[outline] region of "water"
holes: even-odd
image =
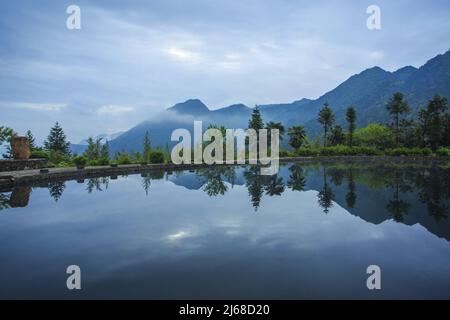
[[[450,298],[450,221],[449,217],[450,173],[448,166],[413,164],[400,165],[379,163],[370,165],[334,163],[325,165],[309,165],[289,164],[282,167],[277,177],[258,176],[258,168],[247,167],[225,168],[167,173],[161,172],[123,177],[61,182],[38,186],[18,188],[12,192],[0,193],[0,298],[65,298],[237,299],[392,298]],[[70,265],[80,265],[82,274],[82,291],[69,291],[66,287],[66,268]],[[371,292],[366,286],[368,265],[378,265],[381,269],[381,290]]]

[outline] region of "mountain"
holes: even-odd
[[[347,107],[354,106],[358,114],[357,126],[364,126],[372,122],[386,123],[389,119],[385,106],[391,96],[398,91],[403,92],[413,111],[413,115],[431,99],[436,93],[450,98],[450,50],[445,53],[435,57],[419,68],[407,66],[393,72],[386,71],[379,67],[374,67],[352,76],[337,87],[314,100],[302,99],[291,103],[260,105],[261,113],[265,122],[272,121],[280,121],[287,127],[294,125],[305,125],[310,138],[322,133],[317,121],[317,115],[326,101],[336,114],[336,124],[345,125],[345,114]],[[148,120],[137,125],[110,142],[112,152],[123,150],[136,151],[142,149],[142,140],[145,132],[149,131],[153,146],[162,146],[171,145],[170,136],[173,130],[177,128],[185,128],[192,131],[193,120],[203,120],[205,129],[209,124],[223,125],[230,128],[246,128],[253,109],[243,104],[236,104],[216,110],[210,110],[200,99],[191,99],[167,109],[159,120]]]

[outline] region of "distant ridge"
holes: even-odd
[[[303,99],[289,103],[260,105],[261,110],[264,121],[281,121],[286,127],[299,124],[305,126],[308,133],[312,137],[321,133],[316,119],[319,111],[326,101],[336,114],[336,124],[345,125],[345,112],[347,107],[355,106],[358,116],[357,126],[364,126],[371,122],[387,123],[388,115],[385,109],[385,105],[394,92],[400,91],[404,93],[414,113],[436,94],[442,95],[450,98],[450,50],[429,60],[426,64],[419,68],[408,66],[401,68],[394,72],[389,72],[379,67],[372,67],[352,76],[335,88],[315,100]],[[204,120],[204,127],[211,123],[233,128],[246,128],[253,108],[242,104],[235,104],[219,109],[211,110],[199,99],[190,99],[166,109],[167,115],[163,121],[146,121],[132,128],[110,142],[112,152],[121,150],[136,151],[142,150],[142,138],[148,129],[154,146],[166,146],[170,141],[171,132],[178,127],[192,128],[192,119]],[[169,114],[177,114],[183,116],[190,116],[185,119],[172,119]]]

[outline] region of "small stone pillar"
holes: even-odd
[[[26,137],[13,136],[11,139],[11,147],[13,155],[13,158],[17,160],[28,160],[30,157],[31,153],[28,140]]]
[[[22,187],[18,187],[14,188],[12,193],[10,197],[10,205],[12,208],[25,207],[28,205],[32,188],[28,186],[20,186]]]

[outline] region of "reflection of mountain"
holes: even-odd
[[[239,167],[227,166],[204,168],[194,171],[175,172],[166,175],[159,171],[142,174],[143,181],[142,185],[146,193],[151,193],[151,181],[166,178],[173,183],[191,190],[200,190],[211,197],[225,195],[234,185],[245,186],[248,191],[249,200],[257,212],[265,197],[279,197],[285,192],[300,192],[314,190],[317,194],[317,202],[326,214],[337,204],[351,214],[373,224],[381,224],[390,219],[410,226],[419,224],[435,235],[450,241],[450,220],[449,216],[450,198],[450,169],[433,165],[421,166],[420,164],[408,165],[373,163],[368,164],[356,163],[329,163],[324,165],[312,164],[304,165],[298,164],[282,166],[276,176],[262,176],[258,167],[243,166]],[[0,194],[0,210],[7,210],[12,207],[28,206],[31,191],[30,187],[17,187],[10,195]],[[103,191],[108,190],[109,178],[89,178],[86,183],[86,192]],[[62,197],[66,187],[65,182],[53,182],[39,185],[48,189],[50,195],[56,202]]]
[[[338,168],[326,167],[326,175],[327,187],[324,194],[332,197],[334,203],[342,207],[348,212],[370,223],[380,224],[388,220],[394,220],[410,226],[419,224],[438,237],[450,240],[450,219],[448,218],[450,202],[449,195],[449,170],[436,168],[424,170],[414,170],[398,169],[402,176],[396,178],[393,172],[397,169],[382,170],[376,167],[346,167]],[[280,168],[277,180],[255,176],[257,184],[246,181],[252,176],[245,173],[245,168],[238,168],[235,173],[234,185],[246,185],[249,189],[249,195],[258,206],[262,197],[271,195],[266,186],[280,179],[286,184],[291,185],[291,189],[298,184],[292,182],[293,171],[288,165]],[[324,191],[324,179],[321,168],[306,165],[303,169],[304,175],[304,191],[314,190],[319,193]],[[207,182],[205,176],[200,176],[193,172],[170,175],[169,180],[175,184],[191,189],[200,190]],[[261,191],[251,189],[259,186]],[[396,197],[396,193],[399,187],[401,191]],[[425,177],[426,181],[421,181]],[[255,194],[259,198],[254,198]],[[225,179],[223,181],[230,182]]]

